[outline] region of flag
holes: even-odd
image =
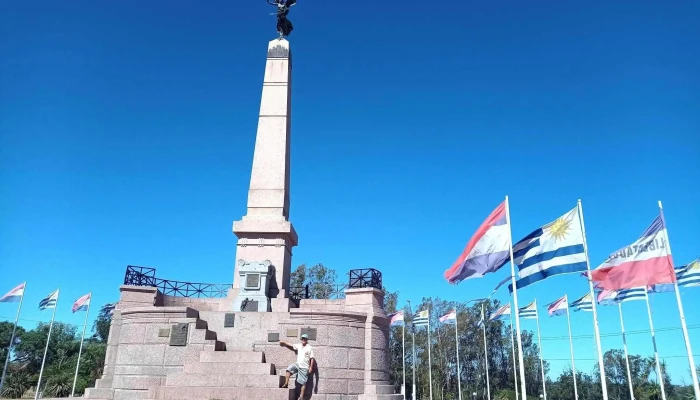
[[[558,219],[532,232],[514,246],[514,261],[519,270],[519,279],[516,283],[518,289],[555,275],[585,271],[587,267],[583,243],[583,236],[577,207],[562,216]],[[508,288],[512,292],[512,283]]]
[[[43,310],[51,308],[55,308],[59,293],[58,289],[52,293],[45,298],[40,301],[39,310]]]
[[[600,290],[602,291],[598,291],[597,298],[597,302],[602,305],[610,305],[617,304],[615,300],[618,293],[617,291],[611,290]]]
[[[645,287],[662,283],[672,283],[677,281],[672,265],[672,258],[667,245],[668,241],[667,234],[663,219],[659,215],[637,241],[625,247],[610,255],[603,264],[593,270],[591,276],[592,280],[599,283],[601,288],[613,290],[640,287]]]
[[[19,302],[22,297],[24,293],[26,282],[19,285],[11,290],[6,294],[0,298],[0,302]]]
[[[91,293],[90,293],[81,297],[77,300],[74,303],[72,307],[72,312],[74,313],[78,311],[85,311],[88,309],[91,299]]]
[[[444,272],[444,276],[449,283],[456,284],[466,279],[479,278],[485,274],[497,271],[508,261],[510,253],[510,234],[506,217],[506,206],[504,201],[493,211],[481,225],[467,244],[462,253],[449,269]]]
[[[589,292],[583,296],[570,304],[570,307],[574,309],[574,311],[587,311],[592,312],[592,297]]]
[[[100,311],[102,313],[107,313],[110,315],[112,315],[116,307],[117,303],[118,302],[113,302],[115,303],[109,303],[103,306]]]
[[[399,311],[394,313],[388,316],[391,318],[390,322],[390,326],[404,325],[404,315],[403,311]]]
[[[418,315],[413,321],[414,326],[420,327],[429,325],[429,310],[419,311]]]
[[[566,295],[561,298],[547,305],[548,309],[549,316],[556,316],[565,314],[568,310],[567,296]]]
[[[454,309],[449,312],[443,316],[438,319],[442,323],[451,324],[456,323],[456,317],[457,319],[456,310],[455,311]]]
[[[504,284],[510,281],[511,280],[511,276],[508,276],[505,278],[500,282],[498,284],[494,289],[490,296],[489,297],[489,298],[494,295],[499,288]]]
[[[526,306],[519,309],[519,314],[520,318],[525,319],[536,319],[538,316],[536,306],[536,300],[532,300],[534,301],[532,302]]]
[[[687,265],[676,268],[675,272],[678,284],[681,287],[695,287],[700,286],[700,259],[699,259],[692,262]],[[652,285],[649,290],[656,293],[674,291],[674,284],[665,283],[663,284]]]
[[[646,290],[643,286],[639,288],[623,289],[617,292],[615,298],[615,302],[620,303],[628,301],[639,300],[644,300],[646,296]]]
[[[511,309],[510,308],[510,303],[509,303],[504,306],[503,306],[498,309],[489,317],[489,321],[498,320],[503,320],[507,319],[505,318],[510,316]]]
[[[484,319],[484,309],[482,304],[481,315],[481,317],[477,325],[479,328],[483,328],[485,326]]]

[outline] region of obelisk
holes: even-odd
[[[270,296],[272,300],[272,311],[287,311],[289,294],[287,289],[290,281],[292,248],[297,245],[298,237],[289,219],[291,104],[291,55],[289,43],[285,38],[269,41],[255,145],[250,184],[248,193],[247,214],[239,221],[233,222],[233,232],[238,238],[236,252],[233,291],[241,286],[238,260],[258,262],[270,261],[275,271],[270,283]]]

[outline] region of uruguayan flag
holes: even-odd
[[[577,207],[558,219],[534,231],[519,242],[513,247],[514,261],[519,270],[519,279],[516,283],[518,289],[555,275],[585,271],[587,267],[583,243],[583,236]],[[508,287],[512,292],[512,284]]]
[[[536,301],[535,299],[533,302],[524,307],[519,309],[519,317],[523,319],[537,319],[538,316],[536,306],[537,308]]]
[[[639,300],[645,300],[646,294],[646,289],[643,287],[638,287],[640,288],[624,289],[618,291],[614,299],[616,303],[620,303],[628,301]]]
[[[677,281],[679,287],[696,287],[700,286],[700,259],[698,259],[685,266],[677,267],[675,270]],[[659,293],[660,292],[667,292],[674,291],[674,284],[659,284],[653,285],[650,289],[651,292]]]
[[[413,321],[414,326],[416,327],[429,326],[429,310],[424,310],[419,312]]]
[[[587,311],[592,312],[592,297],[590,293],[585,295],[577,300],[571,303],[570,306],[575,311]]]
[[[40,301],[39,310],[43,310],[51,308],[55,308],[59,293],[59,290],[56,290],[56,291],[52,293],[45,298]]]

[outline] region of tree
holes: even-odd
[[[300,265],[292,273],[290,279],[290,287],[297,288],[308,286],[309,294],[309,298],[316,299],[328,299],[337,296],[336,291],[336,283],[337,275],[335,270],[325,267],[323,264],[319,263],[308,269],[305,264]]]
[[[10,341],[12,337],[12,332],[14,328],[14,323],[12,322],[2,321],[4,322],[0,322],[0,363],[4,363],[6,359],[8,350],[10,345]],[[15,346],[19,341],[20,337],[25,333],[25,329],[18,325],[15,334]]]

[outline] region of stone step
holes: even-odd
[[[110,378],[100,378],[95,381],[95,388],[112,388],[113,377],[108,377]]]
[[[247,362],[221,363],[223,362],[196,362],[192,363],[186,363],[184,367],[184,373],[217,374],[238,374],[261,375],[275,375],[276,370],[275,366],[276,365],[256,362],[251,363]]]
[[[84,398],[95,399],[112,399],[114,395],[114,390],[110,388],[86,388]]]
[[[216,332],[210,330],[205,328],[206,329],[195,329],[192,333],[190,338],[190,342],[197,344],[204,343],[208,340],[216,340],[217,336]]]
[[[211,352],[205,351],[200,352],[200,361],[203,362],[231,363],[252,362],[258,362],[263,363],[265,362],[264,353],[260,352],[246,351],[215,351]]]
[[[404,400],[404,395],[400,394],[361,394],[356,398],[359,400]]]
[[[204,343],[205,344],[204,349],[206,351],[226,351],[226,343],[222,341],[216,340],[205,340]]]
[[[284,378],[274,375],[245,375],[205,374],[180,373],[167,376],[165,385],[169,387],[199,387],[203,386],[210,387],[236,387],[259,388],[280,388],[284,382]]]
[[[251,391],[249,388],[235,387],[172,387],[167,386],[160,388],[158,398],[164,400],[209,400],[213,399],[222,400],[289,400],[293,398],[293,392],[288,389],[264,388],[259,388]]]

